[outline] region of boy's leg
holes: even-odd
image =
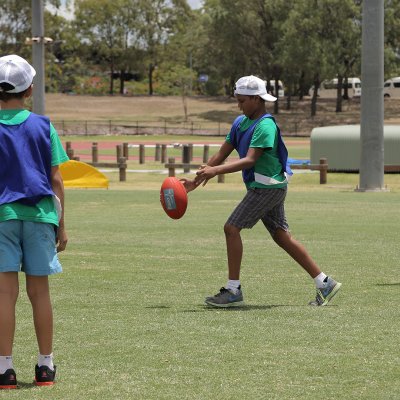
[[[15,307],[18,296],[19,289],[18,276],[18,272],[1,272],[0,275],[0,356],[11,356],[15,330]]]
[[[218,307],[225,307],[238,306],[243,304],[243,296],[239,279],[242,259],[243,247],[240,233],[243,228],[251,229],[265,214],[266,210],[272,209],[277,205],[283,203],[286,193],[285,189],[272,190],[264,189],[250,189],[229,217],[224,227],[227,247],[229,280],[226,287],[221,288],[219,293],[214,296],[208,297],[205,299],[206,304]]]
[[[233,225],[227,223],[224,227],[225,236],[226,240],[227,251],[228,263],[228,270],[229,280],[240,280],[240,270],[243,252],[243,247],[241,238],[240,233],[241,229]]]
[[[303,245],[293,238],[289,232],[282,229],[278,228],[273,236],[273,240],[282,248],[300,265],[305,269],[312,278],[314,278],[320,274],[321,270],[305,249]]]
[[[53,331],[53,317],[48,280],[48,276],[40,276],[26,275],[26,287],[28,296],[32,305],[34,323],[38,344],[40,354],[45,355],[49,355],[52,353]]]
[[[321,270],[311,257],[303,246],[296,240],[292,238],[289,232],[279,228],[273,236],[274,241],[290,255],[297,263],[303,267],[316,282],[317,285],[317,291],[315,300],[312,301],[308,304],[315,306],[325,306],[334,297],[341,287],[341,283],[337,282],[329,276],[325,278],[321,285],[317,283],[320,278],[320,274],[325,276],[325,274],[321,274]]]

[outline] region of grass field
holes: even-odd
[[[398,268],[400,181],[398,174],[384,176],[390,193],[359,193],[354,191],[359,179],[357,174],[328,174],[328,185],[319,185],[319,173],[296,173],[291,181],[286,209],[292,233],[305,245],[323,270],[343,283],[342,290],[327,308],[313,308],[306,305],[314,296],[314,282],[272,242],[261,224],[243,233],[244,251],[242,280],[246,306],[237,310],[214,310],[203,306],[204,297],[216,293],[226,282],[226,260],[223,224],[244,193],[240,174],[227,175],[224,184],[212,182],[190,194],[188,211],[181,220],[173,221],[164,214],[159,203],[159,188],[166,175],[156,172],[163,166],[151,160],[142,165],[132,158],[127,168],[155,170],[151,173],[128,173],[127,182],[118,182],[118,172],[108,171],[110,190],[66,190],[66,223],[70,240],[66,251],[60,255],[65,272],[51,278],[55,318],[55,360],[58,367],[58,382],[53,388],[36,388],[31,384],[37,352],[30,309],[21,276],[21,293],[17,308],[17,328],[14,351],[14,360],[20,387],[17,391],[0,392],[0,399],[74,400],[121,399],[160,400],[213,400],[217,398],[296,400],[338,399],[395,400],[400,398],[400,362],[398,340],[400,325],[398,306],[400,281]],[[52,119],[125,118],[133,108],[143,116],[151,107],[145,104],[139,111],[132,100],[123,99],[124,105],[110,107],[110,99],[70,98],[66,109],[61,98],[52,97],[49,115]],[[115,154],[115,147],[107,146],[108,141],[132,141],[131,137],[67,138],[73,142],[103,142],[105,155]],[[205,101],[197,112],[192,104],[193,115],[216,118],[229,112],[222,103],[210,112],[210,103]],[[291,158],[309,158],[309,145],[300,140],[288,143]],[[151,113],[172,118],[183,111],[167,107],[168,99],[157,107],[152,102]],[[136,137],[137,142],[185,142],[187,138]],[[89,157],[90,146],[80,153]],[[170,154],[179,158],[179,150]]]
[[[303,243],[323,269],[343,283],[342,290],[327,308],[312,308],[306,305],[314,296],[313,283],[301,269],[271,241],[261,224],[243,233],[244,253],[242,280],[246,304],[244,308],[230,311],[209,309],[203,305],[204,297],[214,293],[226,283],[226,254],[222,227],[231,210],[244,194],[239,174],[227,175],[225,184],[211,183],[190,194],[188,211],[181,220],[175,221],[166,217],[159,204],[159,187],[164,176],[157,174],[128,174],[128,181],[120,184],[115,173],[110,173],[110,190],[66,190],[67,224],[70,241],[66,252],[60,255],[65,273],[51,278],[55,317],[55,355],[58,368],[58,383],[52,388],[35,388],[31,383],[37,353],[30,310],[21,277],[21,293],[17,308],[17,329],[13,355],[20,385],[20,390],[0,393],[0,399],[144,399],[195,399],[204,400],[222,398],[298,400],[327,399],[396,399],[400,398],[398,333],[400,328],[398,305],[399,286],[398,261],[400,189],[398,175],[387,175],[385,179],[392,192],[386,193],[356,193],[357,175],[328,174],[328,185],[319,185],[318,174],[296,174],[291,183],[287,203],[287,214],[293,235]]]

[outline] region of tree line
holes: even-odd
[[[324,79],[338,78],[339,87],[351,76],[361,76],[361,40],[362,0],[204,0],[202,9],[192,10],[184,0],[74,0],[74,17],[69,21],[60,14],[61,0],[47,0],[45,4],[51,4],[55,12],[45,11],[45,35],[54,40],[46,46],[46,91],[103,94],[127,93],[140,94],[168,94],[185,96],[195,94],[214,95],[232,95],[234,83],[240,76],[254,74],[277,83],[280,79],[285,83],[287,108],[293,96],[303,97],[312,85],[317,88]],[[31,0],[3,0],[0,4],[0,48],[2,54],[16,53],[30,59],[31,49],[25,39],[31,36]],[[400,75],[400,0],[385,0],[385,77]],[[341,110],[342,95],[338,95],[337,111]],[[311,113],[315,114],[316,96],[313,97]],[[279,112],[279,101],[275,105],[275,113]],[[277,94],[277,88],[268,87]]]

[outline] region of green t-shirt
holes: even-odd
[[[287,180],[285,175],[282,170],[282,166],[280,162],[277,149],[278,147],[278,135],[277,126],[271,118],[263,118],[257,125],[254,130],[249,148],[263,148],[264,150],[261,156],[259,157],[254,166],[254,172],[264,177],[272,178],[277,183],[271,184],[265,184],[255,181],[246,183],[247,188],[284,188],[287,184]],[[239,127],[240,133],[245,131],[256,122],[252,120],[245,116],[241,122]],[[230,144],[230,134],[227,134],[226,141]]]
[[[14,219],[31,221],[36,222],[51,223],[58,226],[58,218],[52,196],[47,196],[34,206],[27,206],[16,202],[0,205],[0,222]],[[50,122],[50,131],[52,158],[51,166],[56,166],[64,162],[68,161],[68,157],[65,152],[54,126]],[[30,113],[28,110],[0,110],[0,123],[6,125],[17,125],[22,123],[29,117]]]

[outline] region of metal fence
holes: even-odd
[[[172,124],[166,121],[158,121],[154,122],[144,121],[123,121],[119,120],[115,121],[111,120],[107,121],[69,121],[64,120],[60,121],[52,121],[52,122],[60,136],[73,135],[85,135],[89,136],[98,135],[182,135],[219,136],[225,136],[230,128],[230,124],[221,122],[215,123],[209,123],[201,121],[196,121],[177,123]]]
[[[182,135],[205,136],[225,136],[230,130],[231,124],[226,122],[214,122],[194,121],[178,123],[171,123],[167,121],[157,121],[153,122],[147,121],[133,121],[111,120],[98,121],[91,120],[77,121],[57,120],[52,122],[60,136],[77,135],[89,136],[100,135]],[[300,132],[299,128],[300,114],[297,118],[292,116],[290,119],[286,118],[282,123],[278,119],[283,135],[288,136],[309,136],[309,132]]]

